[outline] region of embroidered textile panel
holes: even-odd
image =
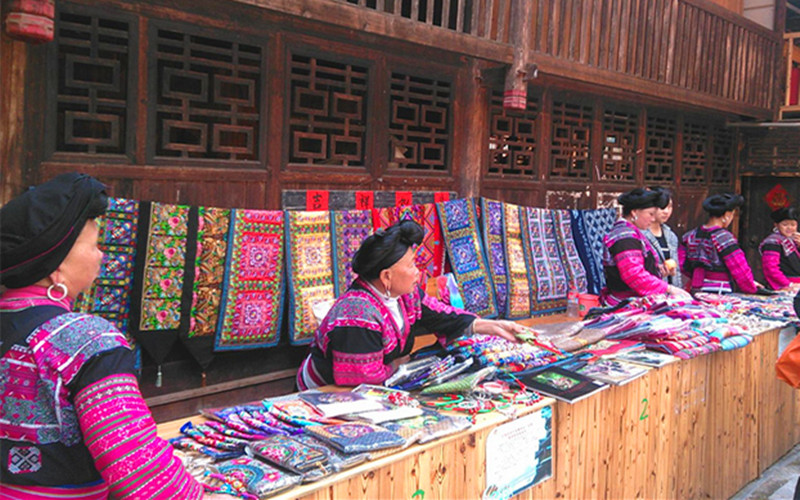
[[[520,220],[520,207],[516,205],[503,203],[504,213],[505,250],[508,266],[508,297],[506,317],[513,319],[527,317],[531,315],[531,294],[528,269],[524,253]]]
[[[395,207],[372,208],[373,216],[373,224],[374,230],[382,228],[387,228],[396,222],[396,216]]]
[[[422,243],[415,249],[415,264],[421,273],[420,282],[424,289],[428,279],[442,274],[444,255],[444,246],[442,242],[442,234],[435,203],[412,205],[395,207],[394,214],[391,218],[393,223],[403,220],[415,220],[423,229],[424,234]]]
[[[134,346],[134,338],[128,334],[128,327],[136,248],[139,211],[139,201],[109,197],[108,208],[104,216],[97,219],[99,234],[98,246],[104,253],[100,274],[88,291],[80,295],[75,304],[75,311],[99,315],[109,321],[125,334],[129,343]]]
[[[602,208],[604,209],[583,210],[582,214],[586,236],[586,242],[593,254],[595,260],[598,264],[600,268],[599,276],[601,280],[600,284],[600,288],[605,287],[605,277],[602,266],[604,250],[603,237],[608,234],[617,218],[617,210],[613,208]]]
[[[496,317],[498,313],[495,298],[494,289],[488,269],[483,248],[480,242],[477,224],[477,216],[473,199],[461,199],[436,204],[442,226],[447,253],[465,305],[465,309],[482,317]]]
[[[596,260],[594,252],[590,244],[586,230],[583,215],[585,211],[581,210],[571,210],[570,213],[573,238],[575,242],[575,246],[581,261],[583,263],[587,278],[587,292],[593,294],[599,294],[605,282],[604,276],[604,272],[601,261]]]
[[[284,247],[284,213],[280,211],[233,209],[231,213],[224,281],[214,351],[257,348],[276,345],[279,340],[284,288],[283,273]]]
[[[524,207],[523,230],[523,245],[530,272],[532,286],[535,290],[536,298],[531,305],[533,313],[548,311],[565,307],[568,288],[568,278],[561,259],[552,211],[539,208]]]
[[[494,287],[498,311],[506,312],[508,296],[508,265],[506,256],[504,236],[504,211],[502,202],[481,198],[481,213],[483,245],[487,253],[488,268]]]
[[[571,219],[569,211],[565,210],[552,210],[559,246],[559,250],[564,264],[570,280],[570,286],[580,293],[587,293],[587,281],[586,272],[575,244],[571,226]]]
[[[176,330],[181,326],[182,314],[181,303],[185,273],[190,207],[153,202],[150,207],[149,230],[144,258],[143,281],[141,292],[141,309],[138,328],[141,332],[165,330]]]
[[[289,316],[289,326],[290,342],[295,345],[307,344],[311,341],[318,326],[311,307],[316,303],[334,299],[334,291],[331,243],[331,212],[287,211],[286,236],[288,283],[288,295],[290,307]]]
[[[231,209],[200,207],[198,221],[198,251],[196,261],[193,300],[188,337],[209,337],[214,336],[218,321],[224,280]]]
[[[335,288],[334,292],[337,297],[343,294],[356,277],[352,270],[352,259],[361,244],[373,231],[373,219],[371,210],[344,210],[344,211],[331,211],[331,227],[334,265],[333,265]]]

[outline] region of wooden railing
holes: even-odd
[[[676,89],[692,91],[758,109],[773,109],[777,103],[775,92],[780,36],[707,0],[335,0],[462,34],[506,45],[522,44],[529,46],[531,61],[550,60],[550,65],[574,63],[562,69],[565,74],[583,66],[599,71],[667,85]],[[532,2],[530,40],[515,40],[511,29],[512,5],[516,2]]]
[[[800,116],[800,103],[798,100],[798,94],[800,94],[800,79],[796,75],[793,79],[793,69],[795,76],[800,70],[800,33],[784,33],[784,55],[786,63],[785,72],[785,93],[782,105],[780,109],[780,115],[781,119]]]

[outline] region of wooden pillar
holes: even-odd
[[[0,206],[21,192],[28,182],[25,172],[24,126],[26,90],[25,77],[27,62],[28,44],[18,41],[14,41],[4,34],[0,38],[0,74],[0,86],[3,90],[0,95]]]
[[[510,34],[509,41],[513,48],[513,61],[507,73],[505,81],[503,107],[507,109],[525,110],[527,106],[527,81],[535,75],[536,70],[530,66],[531,27],[534,3],[529,0],[512,0],[510,20]]]
[[[457,185],[456,189],[460,197],[481,196],[481,182],[488,153],[489,111],[489,90],[482,84],[481,71],[485,65],[481,61],[469,58],[465,70],[459,72],[454,110],[454,131],[453,172]]]

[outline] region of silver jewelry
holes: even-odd
[[[384,296],[387,300],[392,298],[390,288],[388,287],[386,287],[384,292]]]
[[[66,298],[68,294],[68,290],[66,286],[62,283],[55,283],[50,285],[47,289],[46,294],[49,299],[55,302],[58,302]],[[53,292],[54,289],[60,289],[62,292],[62,296],[59,298],[54,297]]]

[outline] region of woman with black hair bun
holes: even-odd
[[[744,199],[741,195],[732,193],[723,193],[707,197],[703,202],[702,206],[709,216],[705,224],[683,235],[683,245],[680,249],[681,267],[691,279],[691,290],[716,293],[729,293],[733,291],[755,294],[761,285],[754,281],[752,272],[743,252],[733,234],[727,230],[734,218],[735,213],[744,203]]]
[[[689,297],[685,291],[664,281],[658,266],[659,256],[642,232],[655,221],[657,207],[661,199],[661,194],[646,188],[636,188],[619,196],[618,201],[623,208],[622,217],[616,221],[609,233],[603,238],[604,246],[603,264],[606,277],[606,286],[601,292],[601,300],[604,304],[614,306],[626,298],[659,294],[666,294]]]
[[[800,283],[800,234],[797,230],[799,213],[794,207],[785,207],[771,212],[771,218],[774,223],[773,232],[763,240],[759,247],[762,258],[763,273],[767,283],[772,289],[777,290],[786,288],[792,283]]]
[[[415,221],[400,222],[384,230],[380,229],[363,241],[353,259],[352,268],[358,276],[347,291],[336,300],[318,328],[307,358],[302,363],[297,375],[297,385],[302,390],[330,384],[345,386],[355,386],[363,383],[380,384],[390,377],[399,365],[408,360],[416,336],[434,332],[442,343],[468,333],[497,335],[513,342],[522,328],[512,321],[481,319],[472,314],[447,305],[425,294],[418,284],[420,273],[414,262],[414,246],[421,243],[424,235],[423,230]]]

